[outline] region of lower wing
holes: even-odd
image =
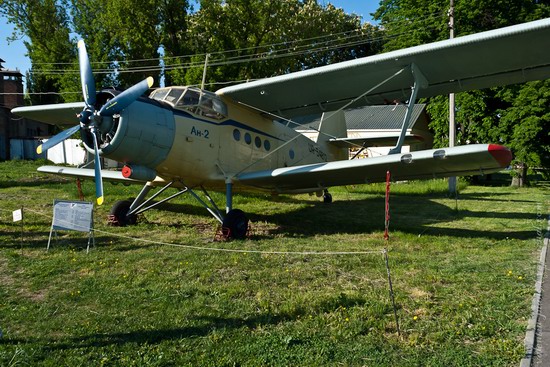
[[[95,179],[95,173],[94,169],[82,168],[75,168],[59,166],[42,166],[37,169],[38,172],[47,173],[78,178],[87,179]],[[103,180],[114,182],[121,182],[127,184],[144,184],[146,181],[134,180],[136,179],[125,178],[120,171],[101,170]]]
[[[241,184],[282,193],[286,192],[313,191],[333,186],[337,186],[385,181],[387,171],[391,172],[392,180],[407,180],[457,176],[476,175],[494,173],[508,166],[512,159],[512,154],[510,150],[503,146],[491,144],[476,144],[456,147],[420,151],[361,159],[307,165],[252,172],[240,174],[237,178]]]
[[[251,187],[281,193],[285,193],[315,191],[329,187],[385,181],[387,171],[391,172],[393,180],[408,180],[455,176],[478,175],[494,173],[508,166],[512,158],[511,151],[507,148],[499,145],[489,144],[478,144],[455,147],[420,151],[361,159],[340,161],[274,169],[239,174],[236,178],[240,184]],[[73,168],[56,166],[43,166],[38,168],[39,172],[82,178],[95,179],[94,169]],[[120,171],[114,171],[102,170],[102,175],[105,180],[130,184],[144,184],[144,181],[125,178]],[[166,183],[162,178],[158,177],[150,184],[159,185]]]

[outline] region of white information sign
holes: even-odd
[[[23,214],[22,209],[18,209],[18,210],[13,211],[13,222],[17,222],[22,220],[23,218]]]
[[[54,213],[52,226],[54,230],[71,230],[83,232],[89,232],[92,230],[93,214],[93,204],[89,202],[72,201],[54,200]]]
[[[54,200],[53,212],[53,217],[47,249],[49,250],[52,234],[55,231],[57,239],[57,230],[71,230],[89,233],[87,251],[88,253],[91,240],[95,243],[95,239],[93,235],[93,203],[90,202],[76,201]]]

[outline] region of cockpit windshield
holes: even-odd
[[[174,108],[182,110],[198,115],[214,119],[223,119],[227,117],[227,108],[225,104],[218,96],[213,93],[190,87],[169,87],[165,88],[159,88],[151,93],[150,98],[170,104]]]

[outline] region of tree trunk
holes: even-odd
[[[516,187],[521,187],[526,186],[528,185],[527,174],[527,165],[523,162],[519,162],[518,164],[514,165],[515,173],[512,180],[511,186]]]

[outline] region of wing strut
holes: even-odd
[[[408,128],[414,107],[416,100],[417,95],[420,88],[424,88],[428,86],[428,81],[417,66],[413,62],[410,66],[414,81],[411,92],[411,96],[408,102],[407,110],[404,118],[402,127],[400,135],[397,143],[395,147],[390,150],[388,154],[400,154],[402,149],[403,144],[406,136],[406,132]]]

